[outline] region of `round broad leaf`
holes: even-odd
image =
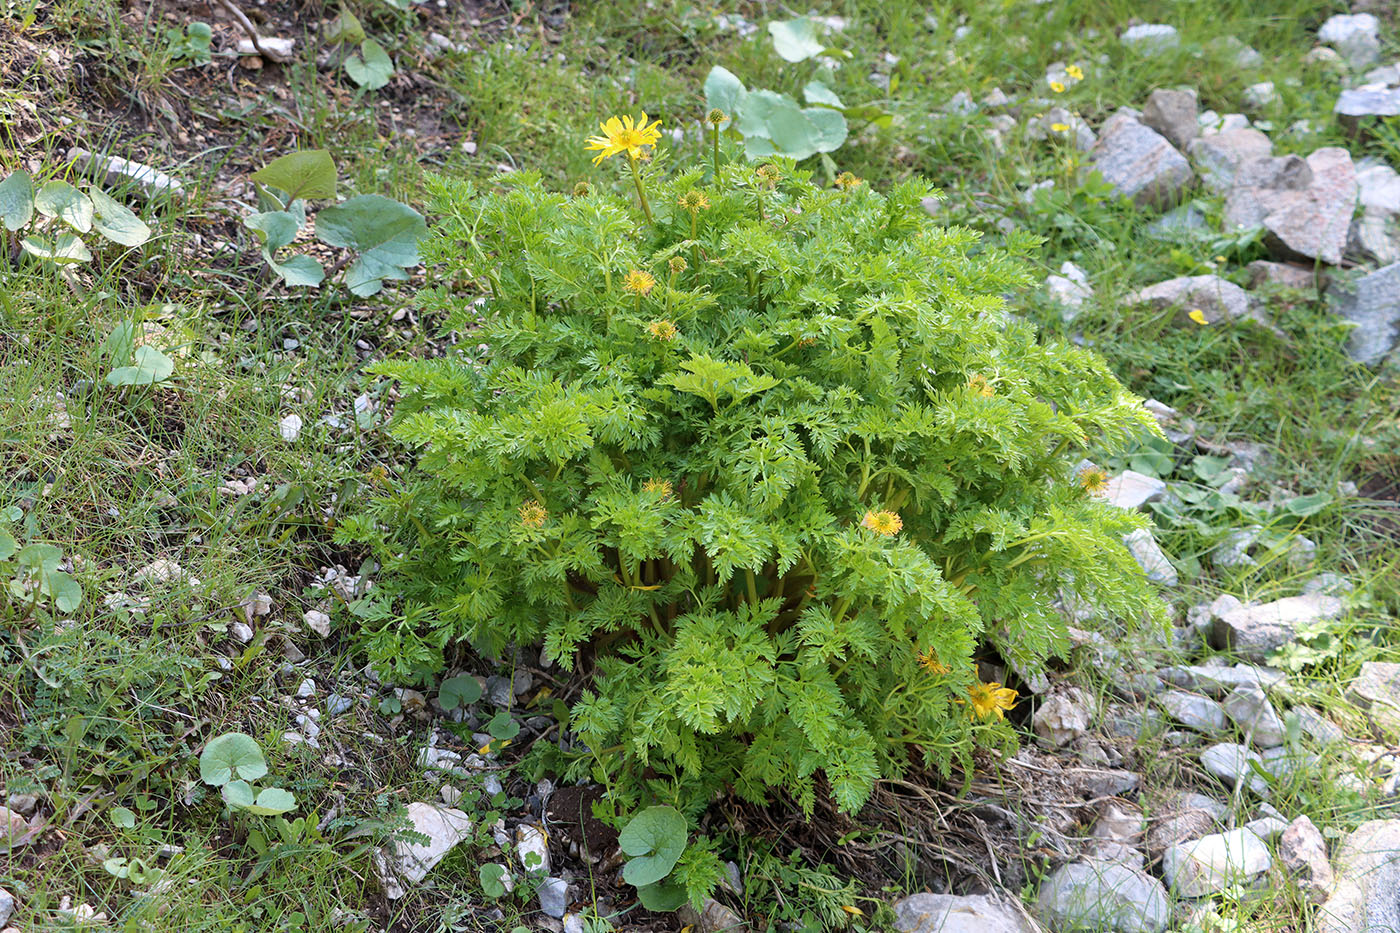
[[[37,235],[26,237],[21,241],[22,248],[31,255],[65,265],[90,261],[93,257],[81,240],[73,233],[58,234],[53,240]]]
[[[221,796],[232,809],[245,809],[254,803],[254,790],[248,782],[243,780],[234,780],[224,785],[221,789]]]
[[[243,226],[256,232],[268,253],[273,253],[292,242],[301,225],[297,217],[288,211],[267,211],[248,215],[243,220]]]
[[[487,725],[487,732],[494,738],[500,740],[510,740],[520,733],[520,724],[512,718],[509,712],[505,710],[501,710],[494,715]]]
[[[236,778],[246,781],[255,780],[267,774],[268,768],[262,752],[256,740],[247,735],[235,732],[222,735],[209,742],[200,757],[200,773],[202,781],[213,786],[223,786]]]
[[[335,165],[327,150],[304,150],[279,157],[253,174],[251,178],[260,184],[274,187],[286,193],[291,201],[301,198],[328,199],[335,197],[337,176]]]
[[[844,105],[836,94],[828,87],[820,81],[812,80],[803,89],[804,98],[808,104],[824,106],[839,109],[844,109]]]
[[[0,528],[0,560],[7,560],[14,554],[17,549],[17,543],[13,536],[6,530]]]
[[[114,386],[152,385],[166,380],[172,375],[175,361],[159,350],[147,344],[136,348],[134,355],[134,365],[119,367],[111,371],[106,378],[107,383]]]
[[[319,239],[331,246],[368,252],[406,238],[413,244],[413,263],[417,262],[416,241],[427,233],[426,223],[422,215],[407,205],[382,195],[361,195],[349,199],[339,205],[322,210],[316,216],[316,233]]]
[[[305,255],[295,255],[282,262],[274,262],[267,256],[269,264],[274,271],[288,286],[319,287],[325,276],[324,269],[315,258]]]
[[[768,28],[776,51],[785,60],[791,62],[799,62],[821,54],[826,45],[817,38],[817,24],[807,17],[799,17],[792,20],[770,22]]]
[[[822,153],[835,151],[846,141],[848,134],[848,126],[846,118],[840,111],[819,107],[812,107],[801,111],[812,127],[811,142],[816,151]]]
[[[136,824],[136,814],[131,810],[125,807],[118,806],[112,809],[110,814],[113,824],[118,827],[127,829],[134,828]]]
[[[385,86],[394,72],[394,66],[392,60],[383,48],[372,39],[366,39],[361,44],[359,52],[351,54],[346,60],[344,65],[346,72],[356,84],[368,90],[376,90]]]
[[[297,804],[294,795],[290,792],[280,788],[265,788],[258,792],[255,802],[242,808],[256,815],[267,816],[278,815],[294,810]]]
[[[0,220],[8,231],[15,231],[28,224],[32,218],[34,207],[34,192],[31,179],[28,174],[17,170],[0,183]]]
[[[364,30],[358,18],[348,10],[342,10],[327,26],[324,35],[325,41],[330,44],[339,43],[355,43],[363,41],[366,37]]]
[[[688,834],[686,820],[680,812],[670,806],[653,806],[643,810],[635,816],[619,834],[618,843],[623,852],[632,857],[623,870],[624,880],[638,887],[654,884],[668,875],[685,849]]]
[[[503,896],[507,891],[504,879],[507,873],[507,869],[499,863],[486,863],[479,866],[479,878],[483,893],[488,897],[495,899]]]
[[[132,247],[140,246],[150,238],[151,229],[130,210],[97,188],[90,188],[89,195],[94,207],[96,217],[94,227],[100,235],[111,241],[123,246]]]
[[[732,119],[742,110],[744,101],[748,93],[742,82],[733,74],[721,66],[713,66],[704,83],[704,91],[709,108],[717,108],[730,117],[720,124],[720,129],[725,129],[732,123]]]
[[[45,582],[48,593],[54,601],[55,608],[61,613],[72,613],[82,604],[82,588],[68,573],[54,572],[46,576]]]
[[[448,711],[467,706],[477,701],[482,696],[482,687],[475,677],[466,674],[462,674],[443,681],[440,687],[439,702],[442,707]]]
[[[42,215],[58,219],[80,233],[87,233],[92,229],[94,210],[91,200],[79,190],[65,182],[53,179],[41,187],[35,198],[35,206]]]
[[[656,882],[638,888],[637,893],[640,901],[647,910],[655,912],[669,912],[679,909],[687,900],[686,894],[682,885],[672,882]]]

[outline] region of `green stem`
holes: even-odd
[[[718,122],[713,125],[713,163],[715,180],[717,183],[719,171],[719,140],[720,132]]]
[[[756,580],[755,575],[752,570],[745,570],[749,602],[755,604],[759,601],[756,587]]]
[[[636,158],[629,154],[629,162],[635,186],[643,209],[649,223],[654,225],[654,219],[645,194]]]

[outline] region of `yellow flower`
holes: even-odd
[[[713,108],[707,112],[707,121],[713,125],[717,126],[721,123],[728,119],[728,115],[719,108]]]
[[[847,190],[852,189],[862,184],[862,179],[849,172],[840,172],[834,180],[835,186],[843,190]]]
[[[1006,711],[1011,709],[1016,705],[1017,692],[1010,688],[1006,688],[997,682],[979,682],[968,690],[971,705],[969,711],[979,718],[986,718],[993,715],[998,719],[1003,719]]]
[[[1059,81],[1051,81],[1049,85],[1052,91],[1056,93],[1063,93],[1066,89],[1065,85]]]
[[[657,493],[663,499],[669,499],[673,494],[673,485],[669,480],[661,479],[648,479],[643,484],[643,491],[650,493]]]
[[[1067,132],[1071,127],[1067,124],[1058,122],[1051,125],[1051,130],[1057,133],[1062,133]]]
[[[691,189],[678,199],[679,206],[688,212],[693,214],[710,207],[710,202],[704,192],[697,189]]]
[[[655,338],[660,340],[667,341],[674,339],[678,334],[678,330],[675,324],[668,320],[658,320],[650,323],[647,329],[649,334]]]
[[[771,188],[775,187],[778,181],[782,177],[781,172],[777,167],[770,164],[766,164],[758,167],[755,171],[759,184],[764,187]]]
[[[522,525],[532,528],[538,528],[542,527],[548,516],[547,510],[537,500],[531,499],[522,504],[519,509],[519,514]]]
[[[985,377],[979,374],[975,374],[967,381],[967,386],[972,392],[985,398],[989,398],[995,395],[995,390]]]
[[[688,268],[688,263],[682,256],[672,256],[668,262],[668,267],[672,275],[678,275],[683,272]]]
[[[950,669],[939,661],[937,654],[931,648],[918,655],[917,659],[920,666],[930,674],[941,675],[950,673]]]
[[[841,905],[841,909],[848,914],[853,916],[862,917],[864,916],[864,912],[860,908],[850,905],[845,905]]]
[[[1091,495],[1101,495],[1106,491],[1108,483],[1108,475],[1104,470],[1098,467],[1089,467],[1080,472],[1078,479],[1080,486]]]
[[[574,197],[588,197],[592,192],[592,187],[587,181],[580,181],[574,186],[573,191]]]
[[[1071,64],[1064,69],[1067,76],[1076,81],[1084,80],[1084,73],[1078,65]]]
[[[882,536],[891,536],[897,534],[902,528],[902,520],[898,514],[892,511],[884,510],[880,511],[866,511],[860,525]]]
[[[648,272],[637,270],[630,270],[623,278],[623,290],[640,297],[648,295],[655,285],[655,278]]]
[[[1199,309],[1193,309],[1188,312],[1188,318],[1192,321],[1199,325],[1204,326],[1209,323],[1204,313]]]
[[[635,123],[629,114],[619,118],[615,116],[600,125],[603,135],[588,137],[586,150],[599,150],[599,154],[593,160],[595,165],[616,154],[624,152],[632,159],[644,157],[646,148],[654,146],[660,139],[659,120],[647,124],[647,114],[643,112],[640,121]]]

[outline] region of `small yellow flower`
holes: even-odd
[[[710,208],[710,201],[703,191],[696,189],[691,189],[678,199],[678,203],[681,208],[692,214]]]
[[[1223,255],[1218,255],[1214,257],[1214,262],[1223,264],[1227,262],[1227,258]]]
[[[727,114],[719,108],[713,108],[707,114],[707,121],[713,125],[717,126],[728,118]]]
[[[650,323],[647,329],[649,334],[658,340],[669,341],[675,338],[678,334],[678,330],[675,324],[668,320],[658,320]]]
[[[1097,496],[1102,494],[1106,491],[1108,483],[1108,475],[1104,470],[1098,467],[1089,467],[1080,472],[1078,479],[1080,486],[1091,495]]]
[[[841,909],[848,914],[853,916],[862,917],[864,916],[864,912],[859,908],[852,905],[845,905],[841,905]]]
[[[1067,89],[1061,81],[1051,81],[1049,85],[1052,91],[1057,94],[1062,93]]]
[[[777,167],[770,164],[766,164],[758,167],[755,171],[759,184],[764,187],[772,189],[782,177],[781,171]]]
[[[834,180],[834,183],[837,188],[844,190],[852,189],[862,184],[862,179],[847,171],[839,173]]]
[[[659,119],[648,124],[647,115],[643,112],[639,121],[635,123],[629,114],[619,118],[615,116],[600,125],[603,135],[588,137],[586,150],[598,150],[599,154],[593,160],[595,165],[600,164],[603,160],[619,153],[626,152],[628,157],[635,160],[646,155],[646,149],[655,145],[660,140]]]
[[[1078,65],[1071,64],[1065,68],[1065,72],[1068,77],[1076,81],[1084,80],[1084,73]]]
[[[980,718],[986,718],[993,715],[998,719],[1003,719],[1006,711],[1011,710],[1016,704],[1017,692],[1010,688],[1005,688],[998,682],[980,682],[969,688],[970,707],[969,712]]]
[[[521,524],[527,527],[534,528],[542,527],[548,516],[547,510],[537,500],[531,499],[522,504],[519,509],[519,513]]]
[[[1199,325],[1204,326],[1209,323],[1204,313],[1199,309],[1193,309],[1188,312],[1188,318],[1192,321]]]
[[[668,268],[673,275],[678,275],[683,272],[688,268],[688,263],[682,256],[672,256],[668,262]]]
[[[1064,133],[1070,130],[1070,125],[1060,122],[1056,122],[1051,125],[1051,131],[1058,133]]]
[[[588,197],[592,192],[592,187],[587,181],[580,181],[573,187],[573,197]]]
[[[892,536],[898,533],[902,528],[902,520],[896,512],[885,510],[880,511],[867,511],[860,524],[865,528],[883,536]]]
[[[632,294],[643,297],[649,294],[655,285],[655,278],[648,272],[633,269],[624,276],[623,283],[623,289]]]
[[[945,665],[940,662],[937,655],[931,648],[918,655],[917,659],[920,666],[930,674],[939,675],[944,675],[950,673],[950,669]]]
[[[985,398],[989,398],[995,395],[995,390],[985,377],[979,374],[976,374],[968,379],[967,386],[973,393]]]
[[[650,493],[657,493],[661,499],[669,499],[673,494],[673,485],[669,480],[661,479],[648,479],[643,484],[643,491]]]

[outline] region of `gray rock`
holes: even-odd
[[[1234,283],[1215,275],[1199,275],[1173,278],[1140,290],[1128,296],[1128,303],[1138,305],[1148,305],[1160,310],[1176,309],[1178,324],[1194,326],[1189,316],[1191,311],[1200,311],[1208,324],[1247,318],[1267,324],[1262,311],[1253,307],[1248,293]]]
[[[1144,834],[1144,819],[1142,811],[1137,805],[1122,801],[1106,801],[1101,808],[1091,833],[1094,838],[1122,843],[1128,846],[1134,846],[1140,843]]]
[[[1367,13],[1351,14],[1340,14],[1331,16],[1318,31],[1318,41],[1335,49],[1354,68],[1362,68],[1375,62],[1380,56],[1379,22],[1374,15]]]
[[[1354,591],[1354,585],[1347,579],[1333,572],[1323,572],[1305,583],[1302,588],[1302,593],[1313,593],[1318,592],[1336,595],[1342,595]],[[1351,493],[1346,492],[1339,487],[1348,485],[1344,483],[1338,487],[1345,495],[1354,495],[1356,490],[1353,483]]]
[[[1342,126],[1352,133],[1357,133],[1367,124],[1377,119],[1400,115],[1400,88],[1386,87],[1363,87],[1343,90],[1334,106],[1334,113]]]
[[[1334,881],[1334,875],[1328,859],[1326,844],[1321,833],[1307,815],[1301,815],[1288,825],[1279,839],[1278,850],[1280,860],[1284,868],[1297,880],[1299,887],[1313,903],[1319,904],[1325,901]]]
[[[1366,710],[1377,723],[1389,731],[1400,731],[1400,663],[1386,662],[1364,662],[1356,678],[1348,688],[1348,695],[1357,705]]]
[[[1109,479],[1104,496],[1105,500],[1110,504],[1126,510],[1133,510],[1160,498],[1166,492],[1166,483],[1159,479],[1130,470],[1126,470]]]
[[[1367,365],[1374,365],[1382,361],[1395,347],[1400,338],[1400,263],[1394,263],[1355,280],[1336,300],[1334,307],[1336,313],[1355,326],[1348,338],[1347,352],[1353,359]]]
[[[563,933],[585,933],[585,926],[582,917],[576,913],[567,913],[563,919]]]
[[[1120,40],[1125,46],[1142,55],[1152,55],[1180,47],[1180,38],[1177,29],[1171,25],[1161,24],[1140,24],[1129,27],[1121,34]]]
[[[1228,191],[1234,184],[1236,175],[1243,165],[1272,155],[1272,144],[1267,136],[1257,130],[1242,128],[1202,136],[1189,144],[1188,149],[1191,160],[1207,188],[1219,192]]]
[[[1238,37],[1231,35],[1215,37],[1207,43],[1207,48],[1230,57],[1234,66],[1240,69],[1248,69],[1256,67],[1263,63],[1263,57],[1257,50],[1241,41]]]
[[[1272,861],[1268,848],[1263,841],[1245,828],[1207,836],[1171,847],[1163,854],[1162,871],[1172,889],[1181,896],[1194,897],[1218,893],[1233,885],[1248,881],[1268,871]]]
[[[1178,575],[1174,566],[1162,550],[1149,530],[1145,529],[1137,529],[1122,538],[1124,543],[1149,580],[1162,586],[1173,587],[1178,584]]]
[[[1298,627],[1340,615],[1343,609],[1342,601],[1336,597],[1315,593],[1281,599],[1270,603],[1232,610],[1215,618],[1212,641],[1215,647],[1229,650],[1245,660],[1262,661],[1271,653],[1291,641]]]
[[[1267,108],[1277,102],[1279,97],[1273,81],[1263,81],[1246,87],[1242,94],[1241,100],[1245,110],[1256,113]]]
[[[1093,291],[1088,282],[1087,274],[1079,267],[1072,262],[1067,261],[1062,264],[1059,275],[1053,274],[1047,277],[1045,284],[1050,300],[1060,307],[1062,319],[1068,322],[1076,317],[1085,302],[1093,297]]]
[[[1172,846],[1211,833],[1228,812],[1226,806],[1201,794],[1181,792],[1168,799],[1160,810],[1155,813],[1145,837],[1148,852],[1156,857]]]
[[[1079,771],[1074,776],[1081,792],[1091,798],[1112,797],[1124,795],[1137,789],[1141,781],[1140,775],[1130,771],[1112,768],[1087,768]]]
[[[1155,239],[1174,240],[1206,229],[1209,225],[1205,213],[1193,202],[1188,202],[1165,213],[1144,228],[1146,234]]]
[[[1292,154],[1283,156],[1267,156],[1245,162],[1238,168],[1234,180],[1234,186],[1264,188],[1284,190],[1304,190],[1311,186],[1315,180],[1311,166],[1305,159],[1297,155]]]
[[[1314,178],[1306,189],[1236,186],[1230,192],[1226,202],[1224,216],[1227,227],[1236,228],[1262,225],[1266,232],[1266,243],[1275,254],[1288,259],[1316,260],[1334,265],[1341,262],[1357,197],[1355,171],[1349,152],[1339,147],[1327,147],[1314,151],[1306,160]]]
[[[1089,860],[1062,865],[1042,885],[1037,898],[1037,915],[1057,930],[1114,930],[1120,933],[1158,933],[1165,929],[1171,917],[1171,905],[1166,891],[1158,880],[1144,872],[1113,861]]]
[[[1342,729],[1329,719],[1309,707],[1294,706],[1289,715],[1296,720],[1303,734],[1324,746],[1344,742],[1346,737]]]
[[[1033,717],[1033,728],[1038,739],[1045,745],[1056,747],[1068,744],[1086,733],[1091,723],[1093,704],[1088,694],[1077,688],[1069,688],[1063,692],[1050,695],[1043,700]]]
[[[14,896],[6,889],[0,888],[0,927],[4,927],[13,915],[15,910],[16,902]]]
[[[1316,291],[1316,277],[1314,268],[1264,260],[1257,260],[1250,263],[1246,268],[1250,276],[1250,286],[1256,289],[1268,284],[1295,289],[1309,291]]]
[[[1388,215],[1400,213],[1400,175],[1390,166],[1384,163],[1358,164],[1356,177],[1358,188],[1360,205],[1367,211]]]
[[[1303,65],[1340,73],[1345,72],[1346,68],[1345,60],[1335,50],[1325,46],[1315,46],[1303,58]]]
[[[1208,771],[1232,788],[1243,780],[1249,789],[1261,797],[1267,795],[1268,789],[1267,781],[1252,769],[1251,762],[1257,762],[1262,768],[1264,761],[1261,755],[1240,744],[1232,743],[1219,743],[1204,750],[1200,756],[1201,763]]]
[[[1255,685],[1237,687],[1221,702],[1225,712],[1247,738],[1263,749],[1284,744],[1287,733],[1286,726],[1263,691]]]
[[[1319,912],[1318,933],[1385,933],[1400,929],[1400,820],[1375,820],[1364,823],[1349,835],[1339,849],[1335,863],[1336,880],[1332,892]]]
[[[1081,856],[1086,859],[1104,862],[1111,862],[1139,871],[1146,870],[1146,857],[1141,850],[1116,841],[1090,838],[1085,841]]]
[[[332,693],[327,696],[325,705],[327,714],[331,716],[336,716],[344,714],[353,708],[354,702],[353,698],[343,696],[335,693]]]
[[[1253,566],[1257,563],[1250,554],[1263,530],[1261,526],[1256,525],[1232,531],[1217,545],[1212,549],[1209,555],[1212,565],[1222,569],[1228,569]]]
[[[106,187],[132,186],[148,200],[169,196],[174,197],[183,194],[184,186],[174,178],[150,166],[123,158],[94,153],[80,147],[69,148],[68,156],[80,173],[97,178]]]
[[[1184,151],[1193,139],[1199,135],[1197,96],[1195,90],[1156,89],[1148,98],[1143,108],[1141,122],[1159,133],[1178,149]]]
[[[413,831],[427,837],[427,843],[396,838],[392,844],[377,851],[372,860],[388,898],[397,899],[406,894],[403,884],[421,882],[430,870],[443,859],[452,848],[472,836],[473,824],[471,817],[463,811],[423,802],[412,802],[407,805],[407,814]]]
[[[35,794],[13,793],[6,796],[5,806],[14,812],[27,817],[33,814],[38,805],[39,797]]]
[[[1130,198],[1139,206],[1170,207],[1193,178],[1190,164],[1162,135],[1125,114],[1117,114],[1106,122],[1091,155],[1097,169],[1116,191]]]
[[[1266,815],[1247,822],[1244,828],[1266,842],[1271,842],[1282,834],[1288,828],[1288,823],[1280,818],[1270,815]]]
[[[908,896],[894,903],[895,929],[902,933],[1014,933],[1040,933],[1039,927],[1028,920],[1013,905],[985,895],[957,896],[924,892]]]
[[[1231,666],[1183,666],[1164,668],[1158,672],[1160,677],[1167,682],[1188,690],[1194,690],[1213,696],[1222,696],[1239,687],[1256,687],[1267,690],[1282,684],[1287,676],[1275,669],[1242,664]]]
[[[1168,690],[1155,698],[1168,715],[1183,725],[1208,735],[1217,734],[1226,730],[1229,726],[1229,721],[1221,705],[1212,700],[1200,695],[1179,690]]]
[[[1296,773],[1305,772],[1316,767],[1320,761],[1319,756],[1303,749],[1289,746],[1265,748],[1260,755],[1265,771],[1281,781],[1289,781]]]
[[[1345,259],[1352,262],[1387,265],[1400,261],[1400,228],[1393,215],[1366,210],[1353,218],[1349,227],[1347,242],[1344,252]]]
[[[537,891],[537,896],[541,910],[546,916],[561,920],[567,911],[569,901],[567,880],[557,877],[545,877]]]

